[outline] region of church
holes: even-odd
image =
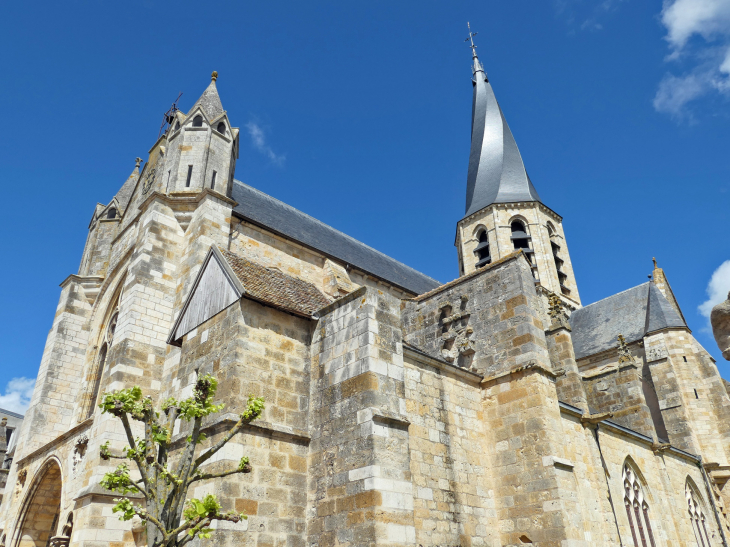
[[[127,443],[119,421],[97,408],[102,393],[136,385],[159,401],[190,396],[198,375],[217,376],[224,411],[204,424],[209,443],[218,439],[244,408],[249,394],[266,398],[266,410],[210,462],[235,466],[244,454],[250,457],[253,472],[194,485],[188,496],[216,493],[224,508],[249,514],[244,523],[219,523],[205,545],[267,547],[401,546],[420,547],[591,547],[729,547],[730,397],[713,359],[693,337],[664,272],[656,263],[650,280],[595,303],[582,303],[558,204],[544,204],[530,177],[486,73],[472,46],[473,105],[464,217],[455,220],[459,278],[442,284],[234,177],[241,135],[224,108],[217,87],[217,73],[189,112],[170,111],[166,129],[108,203],[94,208],[79,270],[63,281],[30,406],[17,436],[0,512],[2,547],[142,547],[145,534],[111,512],[117,494],[100,487],[100,479],[116,465],[99,457],[102,443],[119,450]],[[173,442],[183,446],[186,432],[175,428]]]

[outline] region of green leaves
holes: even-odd
[[[102,460],[109,460],[111,457],[111,453],[109,447],[110,441],[107,441],[107,442],[101,445],[100,448],[100,456]]]
[[[263,397],[258,397],[258,398],[249,395],[247,407],[245,411],[241,413],[241,417],[244,421],[249,422],[254,420],[259,417],[265,408],[264,401]]]
[[[118,417],[126,413],[136,419],[141,419],[146,405],[141,401],[142,397],[142,391],[138,385],[133,387],[104,394],[99,405],[103,413],[110,413]],[[151,400],[146,399],[151,407]]]
[[[122,515],[120,515],[119,520],[126,521],[130,520],[137,514],[143,515],[145,514],[144,510],[140,507],[132,504],[132,503],[127,497],[122,499],[115,499],[116,503],[112,509],[113,513],[122,512]]]
[[[212,494],[208,494],[201,500],[194,498],[189,499],[184,511],[185,520],[192,521],[198,518],[207,517],[214,517],[218,515],[221,508],[216,496]]]
[[[133,483],[129,473],[129,468],[127,463],[122,463],[114,470],[116,471],[106,473],[100,483],[103,488],[125,494],[131,492],[139,492],[139,490]]]
[[[210,414],[218,412],[224,408],[224,404],[218,405],[213,404],[213,400],[217,389],[218,381],[212,376],[208,374],[199,378],[194,389],[193,396],[178,403],[180,410],[180,418],[184,419],[188,421],[198,418],[204,417]]]
[[[142,480],[132,481],[128,462],[105,474],[99,485],[106,489],[123,493],[141,493],[145,498],[144,506],[134,505],[129,498],[115,499],[113,513],[121,513],[120,519],[127,521],[137,515],[160,531],[153,543],[158,546],[179,547],[196,537],[210,538],[213,530],[209,525],[216,520],[239,522],[247,515],[232,512],[222,513],[221,506],[215,495],[209,494],[201,499],[192,498],[183,503],[191,483],[198,480],[218,479],[240,473],[250,473],[252,469],[249,457],[242,457],[237,467],[216,473],[201,473],[199,467],[242,430],[243,426],[259,417],[264,409],[264,399],[250,396],[237,424],[196,459],[194,442],[200,444],[207,439],[201,430],[201,419],[222,410],[225,405],[214,403],[219,381],[209,374],[200,377],[196,383],[191,398],[180,401],[170,397],[158,408],[168,416],[163,426],[150,396],[144,397],[141,389],[137,386],[104,394],[99,405],[103,413],[109,413],[120,419],[124,427],[128,446],[119,454],[112,453],[109,441],[100,446],[100,457],[104,460],[116,458],[135,461]],[[172,472],[168,467],[168,452],[172,438],[172,428],[176,418],[195,422],[192,434],[187,437],[188,445],[182,451],[183,457]],[[129,418],[144,422],[144,437],[135,437]]]

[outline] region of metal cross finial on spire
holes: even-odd
[[[469,31],[469,35],[467,39],[465,39],[465,42],[470,42],[470,47],[472,50],[473,54],[473,58],[477,58],[476,50],[476,46],[473,41],[473,37],[477,35],[479,33],[473,32],[471,31],[469,22],[467,22],[467,24]]]
[[[658,268],[656,258],[654,257],[653,256],[652,261],[653,261],[654,269],[657,269]]]
[[[135,161],[136,161],[136,168],[139,168],[143,158],[137,157]]]

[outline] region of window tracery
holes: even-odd
[[[624,487],[624,500],[632,536],[635,547],[656,547],[656,545],[649,517],[649,506],[640,482],[631,466],[625,462],[622,475]]]
[[[688,512],[695,537],[698,547],[711,547],[710,539],[707,528],[706,519],[702,507],[703,506],[702,499],[695,491],[688,480],[685,489],[685,494],[688,506]]]

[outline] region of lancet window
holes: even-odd
[[[533,275],[536,280],[539,279],[538,276],[536,261],[534,255],[534,250],[530,247],[531,237],[528,233],[524,223],[519,220],[515,220],[510,223],[511,233],[511,238],[515,250],[519,250],[521,249],[531,263]]]
[[[694,534],[698,547],[711,547],[710,539],[705,515],[702,507],[703,505],[701,496],[698,495],[688,480],[685,489],[685,493],[688,506],[688,511]]]
[[[99,348],[92,365],[92,371],[88,379],[89,388],[84,399],[82,410],[79,416],[79,421],[90,418],[93,414],[98,396],[107,360],[108,353],[112,345],[118,319],[118,305],[121,295],[117,295],[114,299],[107,313],[107,319],[104,323],[98,345]]]
[[[203,119],[201,115],[198,115],[194,117],[192,126],[195,127],[202,127],[203,123]]]
[[[491,259],[488,238],[488,234],[486,230],[482,230],[479,234],[478,239],[478,243],[474,251],[477,256],[477,262],[476,267],[480,268],[490,263],[491,263]]]
[[[570,289],[565,285],[568,277],[562,270],[565,261],[560,256],[560,246],[553,238],[555,231],[549,223],[548,223],[547,227],[549,235],[551,239],[551,248],[555,264],[561,290],[562,293],[567,295],[570,294]]]
[[[655,541],[649,518],[649,505],[644,493],[642,486],[632,467],[626,462],[623,469],[624,501],[634,545],[636,547],[656,547]]]

